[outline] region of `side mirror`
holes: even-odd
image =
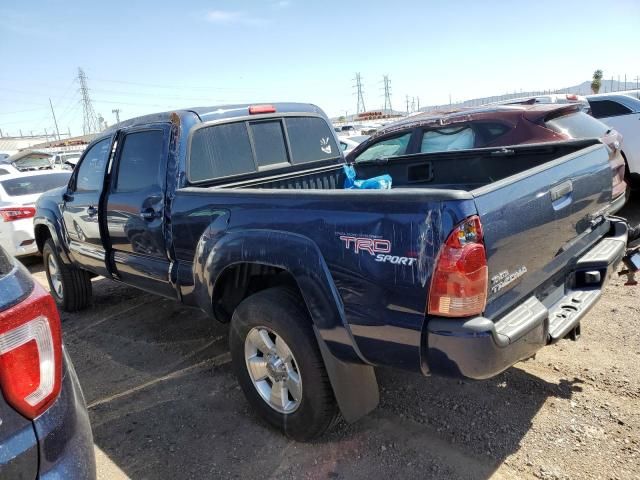
[[[66,191],[68,192],[63,193],[62,197],[65,202],[68,202],[73,200],[73,196],[71,192],[70,191]]]

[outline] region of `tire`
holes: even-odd
[[[45,244],[43,250],[43,262],[51,294],[59,308],[68,312],[73,312],[84,309],[89,305],[92,294],[92,287],[89,273],[70,265],[66,265],[61,259],[56,250],[55,244],[52,239],[48,239]]]
[[[252,295],[240,303],[232,316],[229,340],[233,370],[249,403],[266,421],[294,440],[306,441],[319,437],[337,421],[339,412],[312,326],[312,322],[302,299],[288,287],[274,287]],[[278,407],[272,406],[273,393],[269,396],[269,390],[283,392],[277,388],[279,384],[291,386],[284,395],[275,395],[276,400],[287,397],[282,401],[275,401]],[[249,370],[249,362],[266,366]],[[256,348],[257,344],[262,344],[263,349],[269,351],[268,355]],[[264,335],[268,335],[272,349],[264,340]],[[262,375],[266,375],[265,380],[253,381]],[[285,365],[279,364],[278,359],[284,361]]]

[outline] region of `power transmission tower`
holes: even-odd
[[[355,79],[356,83],[355,87],[357,91],[356,93],[357,97],[357,107],[356,112],[357,114],[367,111],[364,103],[363,92],[361,77],[360,73],[356,73],[356,77]]]
[[[83,134],[88,134],[100,131],[97,117],[92,105],[92,103],[89,94],[89,89],[87,83],[87,78],[82,68],[78,68],[78,79],[80,86],[79,91],[81,95],[81,99],[83,110]]]
[[[116,117],[116,123],[120,123],[120,119],[119,114],[121,110],[117,108],[112,110],[112,113],[114,113]]]
[[[388,74],[383,76],[384,90],[384,105],[383,110],[386,112],[392,111],[391,98],[391,87],[389,78]]]

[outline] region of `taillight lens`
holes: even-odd
[[[57,397],[60,391],[62,362],[62,348],[60,320],[54,299],[36,282],[33,292],[22,302],[0,313],[0,387],[6,401],[26,417],[32,419],[44,412]]]
[[[428,314],[452,317],[461,317],[481,314],[484,310],[486,304],[488,281],[488,270],[481,226],[479,216],[471,216],[455,228],[446,241],[440,252],[432,278],[429,296]]]
[[[0,208],[0,214],[5,222],[9,222],[21,219],[34,217],[36,211],[34,207],[7,207],[5,208]]]

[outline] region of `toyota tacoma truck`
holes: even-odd
[[[270,105],[234,105],[159,113],[125,121],[98,135],[83,154],[66,187],[50,191],[39,199],[34,220],[37,245],[42,254],[51,291],[61,309],[78,310],[90,304],[92,276],[102,276],[196,307],[220,322],[230,322],[229,341],[233,370],[250,404],[270,423],[294,439],[307,440],[321,435],[341,416],[352,422],[375,408],[379,398],[374,366],[388,366],[420,372],[486,379],[535,354],[542,347],[579,332],[581,320],[599,298],[609,275],[626,252],[627,224],[606,215],[612,189],[608,147],[596,139],[398,156],[391,162],[379,157],[347,166],[327,117],[316,105],[282,103]],[[391,189],[361,189],[344,187],[353,167],[358,180],[390,175]]]

